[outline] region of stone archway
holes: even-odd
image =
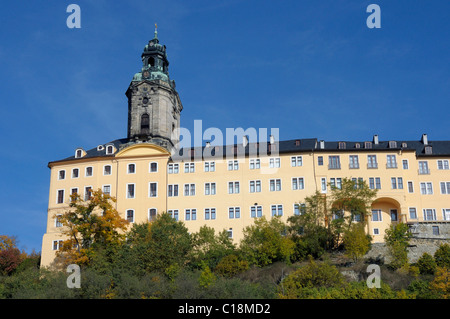
[[[371,204],[372,214],[367,224],[368,230],[367,228],[368,234],[372,235],[373,239],[373,242],[384,242],[384,237],[386,229],[388,229],[392,223],[398,223],[402,221],[402,215],[401,206],[399,202],[395,199],[388,197],[379,197]]]

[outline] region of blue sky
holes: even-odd
[[[449,140],[450,64],[450,2],[446,0],[418,1],[342,1],[338,0],[304,1],[231,0],[161,1],[144,0],[114,1],[99,0],[85,1],[31,1],[10,1],[3,3],[0,13],[0,131],[2,137],[0,151],[0,233],[17,237],[19,249],[41,251],[41,238],[46,228],[49,180],[48,162],[71,156],[77,147],[90,148],[127,135],[127,101],[124,94],[133,76],[141,67],[140,56],[144,47],[153,36],[154,23],[158,23],[158,37],[168,50],[170,77],[175,80],[183,105],[181,125],[192,130],[194,120],[202,119],[204,128],[279,128],[281,140],[313,137],[326,140],[371,140],[375,133],[382,139],[417,140],[426,132],[431,140]],[[73,2],[81,7],[81,29],[68,29],[66,7]],[[368,29],[366,7],[373,2],[381,7],[381,29]]]

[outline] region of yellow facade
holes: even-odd
[[[190,232],[196,232],[203,224],[212,227],[218,231],[227,230],[237,244],[242,237],[244,227],[252,224],[255,218],[261,215],[270,218],[274,214],[280,214],[284,220],[297,213],[294,206],[318,190],[324,193],[330,192],[330,183],[339,186],[339,179],[348,178],[362,179],[374,188],[379,188],[377,199],[372,205],[373,213],[368,223],[367,230],[375,242],[382,242],[386,228],[393,222],[438,221],[450,220],[450,173],[449,166],[450,156],[433,154],[429,156],[418,154],[417,147],[374,148],[354,147],[341,148],[321,147],[321,142],[316,141],[314,149],[295,151],[295,146],[285,151],[281,150],[276,154],[264,156],[248,155],[237,158],[207,157],[179,160],[174,159],[167,150],[151,143],[139,143],[116,146],[107,155],[105,146],[94,156],[85,156],[90,153],[82,152],[81,156],[50,163],[51,175],[47,223],[47,231],[43,238],[42,249],[42,266],[49,266],[53,259],[61,237],[55,216],[69,209],[70,193],[75,191],[83,197],[88,189],[102,189],[117,198],[116,208],[123,218],[128,219],[133,223],[145,222],[161,212],[170,212],[174,218],[184,222]],[[303,142],[293,140],[292,145]]]

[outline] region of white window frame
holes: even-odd
[[[278,191],[282,191],[282,180],[281,178],[277,178],[275,179],[270,179],[269,182],[269,191],[271,192]],[[272,183],[273,181],[274,188],[272,191]],[[278,190],[278,186],[279,184],[279,188]]]
[[[127,174],[136,174],[137,168],[135,163],[128,163],[127,166]],[[133,165],[134,167],[134,171],[132,172],[130,172],[130,165]]]
[[[215,161],[205,161],[204,164],[204,172],[215,172]]]
[[[66,178],[66,170],[64,169],[62,169],[58,171],[58,180],[65,180]],[[64,175],[61,179],[61,172],[65,172],[64,173],[63,175]]]
[[[228,160],[227,165],[228,172],[229,171],[234,171],[232,170],[236,171],[239,170],[239,160]]]
[[[436,210],[433,208],[423,208],[423,220],[426,221],[433,221],[437,220]],[[432,215],[432,219],[427,219],[428,215],[427,215],[430,211]]]
[[[291,156],[291,167],[298,167],[303,166],[302,163],[303,165],[303,160],[302,156],[298,155],[300,156]]]
[[[127,183],[126,190],[126,198],[128,199],[132,199],[136,198],[136,188],[135,183]],[[133,195],[131,196],[129,192],[129,186],[130,186],[133,185]]]
[[[80,169],[77,167],[73,168],[72,167],[71,173],[71,177],[72,179],[76,179],[79,178],[80,174]],[[74,177],[74,171],[75,169],[78,170],[78,173],[76,177]]]
[[[107,176],[112,175],[112,166],[113,165],[107,164],[103,166],[103,176]],[[106,167],[110,167],[110,173],[108,174],[106,174]]]
[[[450,181],[440,181],[439,183],[440,193],[443,195],[450,195]]]
[[[261,165],[261,160],[258,158],[254,158],[249,160],[249,169],[253,170],[254,169],[260,169]]]
[[[183,185],[183,192],[184,196],[191,196],[195,196],[196,191],[195,188],[196,188],[195,183],[187,183]],[[188,195],[186,193],[186,186],[187,184],[189,192]]]
[[[195,173],[195,162],[184,162],[184,173]]]
[[[229,181],[228,184],[228,194],[239,194],[240,192],[240,182],[238,181]]]
[[[271,207],[271,215],[272,217],[277,216],[283,216],[283,205],[281,204],[272,204]]]
[[[149,173],[157,173],[159,169],[158,164],[158,162],[152,161],[154,162],[150,162],[149,165]],[[152,171],[152,167],[151,169],[152,164],[156,164],[156,171]]]
[[[269,168],[280,168],[281,166],[281,158],[279,157],[270,157],[269,160]]]
[[[178,197],[179,195],[179,184],[168,184],[167,192],[167,196],[170,197]],[[172,191],[170,191],[170,186],[172,186]],[[176,187],[176,193],[177,193],[175,196],[175,185]]]
[[[153,210],[155,210],[155,214],[154,218],[156,218],[158,214],[158,211],[156,207],[152,207],[148,209],[148,215],[147,217],[149,222],[150,222],[154,219],[151,219],[151,214],[150,216],[151,210],[155,209]]]
[[[450,208],[443,208],[442,211],[443,216],[443,220],[448,221],[450,221]]]
[[[105,194],[107,194],[111,196],[112,190],[111,184],[104,184],[106,185],[102,185],[102,192]],[[105,193],[105,187],[109,187],[109,194],[107,193]]]
[[[65,190],[63,189],[57,189],[56,192],[56,204],[64,204],[65,194]],[[63,201],[59,202],[59,192],[62,191],[62,200]]]
[[[126,208],[125,213],[124,219],[130,222],[130,223],[134,223],[135,221],[135,210],[133,209],[127,209]],[[128,218],[128,212],[131,211],[132,213],[132,221],[129,221]]]
[[[88,166],[86,167],[85,168],[85,177],[93,177],[94,173],[94,169],[93,166]],[[88,168],[91,168],[91,173],[89,176],[88,173]]]
[[[151,198],[157,198],[158,196],[158,182],[151,181],[153,182],[149,182],[148,187],[148,197]],[[152,196],[151,189],[151,185],[154,184],[156,185],[156,195],[154,196]]]
[[[433,188],[432,182],[428,182],[424,181],[426,182],[420,182],[420,190],[422,195],[432,195],[434,193]],[[425,185],[425,193],[423,190],[423,185]],[[431,187],[431,191],[430,188],[428,186],[430,185]]]
[[[167,171],[168,169],[168,174],[178,174],[179,172],[179,163],[169,163],[168,166]]]
[[[250,217],[253,218],[259,218],[263,216],[264,216],[263,206],[261,205],[253,205],[251,206],[250,207]],[[260,216],[258,216],[258,211],[260,211]],[[257,209],[260,208],[259,210]],[[254,210],[254,215],[253,213]]]
[[[214,182],[206,182],[208,183],[204,183],[204,195],[216,195],[216,183]],[[207,184],[209,189],[207,194],[207,191]]]
[[[408,209],[409,219],[414,220],[418,219],[417,208],[415,207],[408,207]],[[414,211],[415,217],[411,217],[411,210],[414,209]]]
[[[450,169],[449,164],[449,160],[437,160],[437,169],[440,170],[448,170]]]
[[[382,210],[380,209],[372,209],[371,220],[373,222],[381,222],[383,221],[382,214]],[[379,216],[379,220],[374,220],[374,212],[377,212],[377,216]]]

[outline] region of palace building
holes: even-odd
[[[430,237],[449,237],[450,215],[450,141],[433,141],[425,134],[412,141],[380,140],[378,135],[358,141],[324,141],[313,138],[278,141],[272,137],[263,141],[252,141],[243,135],[242,142],[230,145],[214,146],[207,142],[206,146],[178,149],[180,117],[183,107],[174,82],[169,76],[166,47],[160,43],[155,30],[155,37],[145,46],[141,56],[143,65],[141,71],[135,74],[125,94],[128,99],[128,129],[126,138],[114,140],[91,149],[77,148],[71,157],[49,162],[50,180],[47,228],[42,244],[42,266],[50,266],[62,240],[61,229],[57,216],[69,209],[70,195],[75,192],[88,199],[92,190],[100,189],[116,198],[116,210],[132,224],[150,221],[162,212],[168,212],[174,218],[183,222],[191,232],[197,232],[204,224],[219,231],[226,230],[237,244],[242,237],[244,227],[251,225],[256,217],[281,215],[283,220],[300,212],[300,206],[305,197],[313,195],[317,190],[325,194],[334,186],[339,187],[343,178],[351,178],[357,182],[363,180],[373,189],[378,189],[377,199],[372,206],[372,215],[368,221],[367,230],[375,242],[382,242],[385,231],[392,223],[403,222],[430,228]]]

